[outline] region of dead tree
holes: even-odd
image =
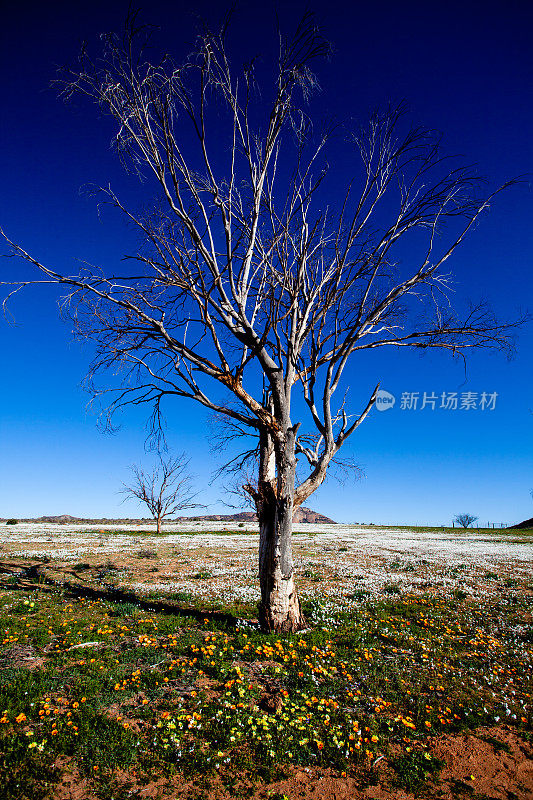
[[[148,471],[136,465],[132,465],[133,480],[130,485],[123,484],[122,493],[126,494],[126,499],[136,499],[147,506],[157,525],[157,533],[161,534],[163,521],[181,511],[200,506],[194,501],[198,494],[191,489],[192,478],[188,471],[189,461],[184,454],[173,458],[168,457],[158,454],[158,465]]]
[[[38,280],[70,288],[64,303],[70,307],[80,335],[89,339],[97,351],[89,376],[121,366],[125,381],[106,405],[110,414],[128,403],[150,405],[154,429],[160,421],[162,401],[174,397],[191,399],[230,419],[257,438],[259,451],[257,480],[247,487],[257,507],[260,529],[261,623],[265,629],[294,630],[304,624],[295,583],[291,540],[293,511],[320,486],[339,450],[372,410],[378,385],[355,414],[348,409],[347,394],[356,356],[371,349],[436,348],[458,356],[475,347],[509,348],[509,324],[500,324],[482,304],[463,312],[451,305],[448,261],[503,186],[483,196],[483,185],[472,170],[442,156],[440,136],[420,128],[409,128],[402,108],[374,114],[365,128],[347,137],[332,128],[321,133],[311,124],[309,99],[316,82],[309,65],[329,49],[307,15],[292,38],[282,43],[272,81],[256,89],[253,64],[235,71],[226,52],[225,34],[203,33],[195,52],[179,67],[168,56],[150,64],[130,28],[123,37],[108,35],[97,61],[82,51],[79,64],[61,77],[63,96],[86,96],[113,120],[115,149],[126,166],[139,172],[152,205],[136,214],[110,188],[102,189],[102,198],[116,207],[136,230],[140,244],[120,269],[88,267],[80,274],[69,275],[43,263],[11,241],[12,251],[37,268]],[[353,169],[340,194],[338,176],[332,184],[327,154],[332,145],[351,148]],[[295,482],[297,460],[308,467],[300,483]]]
[[[467,528],[475,523],[478,519],[478,517],[467,513],[457,515],[454,519],[454,523],[455,522],[465,528]]]

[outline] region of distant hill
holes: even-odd
[[[220,514],[179,518],[179,521],[187,521],[192,519],[200,521],[244,522],[257,522],[257,516],[255,512],[236,512],[238,513],[224,515]],[[299,507],[294,514],[293,521],[297,523],[322,524],[337,524],[326,516],[305,507]]]
[[[55,516],[43,516],[36,519],[20,519],[21,522],[39,522],[57,524],[109,524],[148,523],[153,522],[153,518],[142,518],[138,519],[126,518],[117,519],[109,518],[93,519],[73,517],[67,514]],[[257,514],[251,512],[237,512],[233,514],[219,514],[189,517],[179,517],[174,520],[166,520],[170,522],[210,521],[233,522],[257,522]],[[293,519],[294,523],[323,524],[336,524],[333,520],[317,512],[302,506],[296,510]]]
[[[509,527],[508,529],[526,529],[533,528],[533,517],[518,524]]]

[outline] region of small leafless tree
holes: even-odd
[[[130,485],[123,484],[122,492],[126,495],[125,499],[136,499],[147,506],[157,523],[157,533],[161,533],[163,521],[173,516],[179,511],[199,507],[194,501],[198,494],[192,490],[192,478],[188,471],[189,461],[184,454],[173,458],[168,457],[158,454],[158,465],[150,470],[146,470],[136,465],[132,465],[133,481]]]
[[[467,528],[475,523],[478,519],[478,517],[467,513],[457,515],[454,519],[454,523],[455,522],[465,528]]]
[[[80,274],[70,275],[46,265],[8,238],[13,252],[34,266],[40,275],[35,281],[70,287],[66,300],[80,333],[97,347],[89,378],[104,370],[123,368],[124,381],[113,399],[104,404],[111,413],[129,403],[148,403],[157,430],[163,399],[189,398],[230,419],[253,438],[258,462],[256,477],[246,487],[255,504],[260,524],[259,566],[261,593],[260,618],[264,629],[297,630],[304,622],[295,585],[292,549],[292,513],[322,484],[341,447],[363,422],[374,405],[379,383],[355,413],[347,408],[349,369],[358,355],[376,348],[442,350],[461,357],[472,347],[510,348],[509,324],[500,324],[483,304],[470,306],[463,315],[451,302],[452,277],[444,268],[503,186],[486,195],[474,171],[442,156],[440,136],[417,127],[409,129],[402,108],[374,114],[366,127],[355,132],[321,131],[310,123],[308,98],[317,84],[309,65],[329,49],[307,15],[292,38],[282,42],[272,82],[257,88],[253,62],[236,72],[226,49],[226,32],[202,34],[197,48],[181,67],[167,57],[149,62],[130,25],[124,37],[104,36],[104,51],[93,61],[84,49],[78,65],[61,77],[63,96],[83,95],[114,120],[116,151],[126,166],[139,172],[149,197],[156,197],[140,214],[128,209],[110,187],[102,190],[102,198],[119,210],[138,233],[140,245],[121,269],[87,266]],[[327,153],[333,142],[352,151],[353,172],[330,180]],[[28,282],[13,280],[14,292]]]

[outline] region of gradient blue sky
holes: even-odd
[[[350,382],[355,407],[363,403],[377,381],[398,397],[395,407],[386,413],[372,412],[345,449],[364,468],[365,479],[342,486],[330,479],[307,503],[336,520],[350,522],[448,524],[456,513],[466,511],[479,515],[481,522],[516,522],[533,515],[533,423],[532,326],[520,333],[517,358],[509,362],[499,353],[473,352],[466,373],[461,363],[438,353],[421,358],[415,353],[371,353],[354,364]],[[530,2],[407,2],[353,3],[333,1],[326,3],[279,3],[281,18],[293,23],[307,6],[314,9],[336,51],[334,57],[318,69],[322,91],[318,102],[321,113],[362,123],[374,108],[406,99],[415,121],[444,132],[447,152],[461,153],[495,184],[515,175],[532,172],[533,124],[531,36],[533,12]],[[104,264],[128,252],[129,234],[110,217],[98,218],[94,202],[79,191],[85,183],[108,184],[131,200],[141,200],[138,188],[123,173],[109,147],[110,127],[92,108],[63,106],[48,87],[56,65],[75,59],[81,39],[94,42],[97,33],[119,28],[128,3],[117,2],[8,2],[3,3],[0,63],[2,110],[0,158],[0,222],[9,235],[49,264],[73,271],[77,258]],[[143,511],[117,494],[132,462],[150,463],[151,456],[144,453],[145,415],[135,410],[123,415],[121,429],[112,436],[98,432],[94,415],[86,412],[87,396],[79,387],[91,355],[71,340],[69,326],[59,319],[54,292],[31,289],[9,304],[17,325],[0,320],[3,386],[0,395],[0,517],[67,513],[84,517],[143,516]],[[520,306],[533,306],[533,195],[528,181],[502,196],[453,260],[461,298],[489,299],[501,317],[517,315]],[[222,482],[209,483],[220,460],[210,449],[208,416],[195,404],[177,400],[168,410],[168,437],[171,448],[189,453],[197,484],[211,512],[225,511]],[[163,46],[192,41],[195,26],[191,8],[215,21],[222,4],[151,1],[145,18],[162,28]],[[401,410],[401,392],[498,392],[495,410]],[[258,53],[273,27],[272,14],[254,0],[236,9],[233,36],[249,43],[256,35]],[[3,273],[13,273],[17,264],[8,260],[0,264]]]

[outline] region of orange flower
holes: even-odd
[[[16,722],[19,723],[20,723],[26,720],[27,718],[25,714],[24,713],[20,713],[16,718]]]

